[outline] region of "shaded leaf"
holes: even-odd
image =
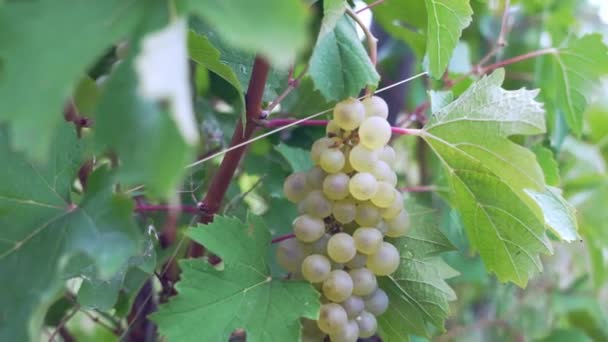
[[[310,158],[310,153],[302,148],[292,147],[283,143],[281,143],[275,147],[275,150],[281,154],[285,158],[289,164],[293,172],[307,171],[313,167],[313,164]]]

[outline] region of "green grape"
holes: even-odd
[[[365,304],[362,298],[357,296],[351,296],[341,303],[340,304],[344,309],[347,314],[348,318],[354,318],[360,315],[360,314],[364,309]]]
[[[333,302],[341,302],[347,299],[352,293],[353,287],[353,283],[351,278],[348,273],[342,270],[332,270],[326,280],[323,282],[322,289],[323,295]]]
[[[332,209],[332,204],[325,196],[321,190],[313,190],[308,194],[304,200],[305,204],[304,205],[305,212],[308,214],[318,218],[324,218],[331,215]]]
[[[341,200],[345,198],[349,193],[348,184],[350,177],[344,173],[339,173],[329,174],[325,179],[323,183],[323,192],[328,199],[335,200]]]
[[[319,311],[319,316],[317,322],[317,324],[320,330],[328,334],[339,331],[344,326],[345,326],[348,320],[347,315],[344,309],[338,304],[332,303],[322,304]]]
[[[285,181],[283,185],[283,191],[287,199],[292,202],[296,203],[300,201],[308,194],[309,190],[306,179],[306,174],[301,172],[297,172],[288,176]]]
[[[366,264],[367,268],[377,275],[382,276],[386,276],[391,274],[396,271],[399,265],[400,260],[400,256],[398,250],[391,244],[387,242],[383,242],[377,252],[368,256]]]
[[[374,117],[369,117],[363,121],[358,131],[361,144],[372,150],[380,148],[387,144],[391,137],[391,127],[387,121],[381,117],[373,116]]]
[[[379,181],[382,181],[387,183],[394,187],[397,185],[397,176],[395,173],[387,163],[379,159],[374,165],[373,169],[369,172]]]
[[[401,193],[395,189],[393,189],[393,191],[395,195],[394,199],[390,206],[386,208],[382,208],[380,211],[382,218],[386,219],[390,219],[396,217],[403,209],[403,197]]]
[[[353,238],[349,235],[345,233],[337,233],[332,236],[329,240],[327,246],[327,253],[332,260],[339,263],[345,263],[349,261],[354,257],[356,253],[356,249],[355,244]]]
[[[356,255],[348,262],[345,265],[351,269],[360,268],[365,267],[367,259],[366,255],[360,253],[356,253]]]
[[[410,218],[406,210],[404,208],[396,217],[385,220],[388,227],[386,234],[389,237],[397,238],[406,235],[407,232],[410,226]]]
[[[377,151],[370,149],[363,145],[359,144],[351,149],[349,155],[349,160],[350,164],[354,170],[361,172],[370,172],[378,161],[378,155]]]
[[[371,201],[374,205],[380,208],[387,208],[391,206],[395,198],[395,190],[393,186],[386,182],[380,181],[376,184],[378,184],[378,188],[373,197],[372,195]]]
[[[325,225],[323,220],[305,214],[300,216],[295,219],[293,223],[293,227],[294,233],[297,239],[303,242],[313,242],[317,240],[322,237],[325,232]]]
[[[376,252],[382,244],[383,240],[383,235],[378,229],[370,227],[361,227],[354,231],[353,238],[358,252],[365,254],[372,254]]]
[[[387,104],[381,97],[377,96],[372,96],[366,98],[361,101],[364,107],[366,117],[377,116],[387,120],[389,110]]]
[[[320,165],[322,169],[328,173],[335,173],[340,171],[344,166],[345,162],[345,158],[343,152],[338,148],[330,148],[323,151],[320,156]]]
[[[322,137],[314,142],[311,148],[310,155],[312,160],[315,165],[319,165],[320,161],[321,154],[328,149],[337,144],[335,138]]]
[[[341,136],[342,132],[340,127],[334,120],[330,120],[327,125],[326,128],[326,135],[329,137],[337,137]]]
[[[311,283],[315,283],[322,282],[327,279],[331,270],[331,265],[329,259],[322,255],[317,254],[313,254],[308,256],[303,260],[301,268],[301,272],[305,279]]]
[[[339,200],[333,203],[332,213],[335,219],[342,224],[346,224],[351,222],[355,219],[356,211],[356,206],[354,200],[350,199],[342,199],[344,200]]]
[[[279,243],[276,250],[276,257],[279,264],[282,268],[292,273],[299,272],[301,265],[302,261],[307,255],[307,254],[301,243],[295,239],[287,239]]]
[[[355,221],[361,226],[374,226],[380,221],[381,217],[380,213],[377,207],[376,207],[370,202],[363,202],[357,206],[356,216],[355,217]]]
[[[356,129],[361,123],[365,117],[365,110],[363,106],[359,100],[352,98],[350,98],[337,103],[333,111],[333,119],[339,127],[345,130],[350,131]]]
[[[325,233],[323,236],[316,241],[310,244],[309,245],[311,253],[316,254],[320,254],[325,255],[327,252],[327,244],[332,235]]]
[[[369,200],[375,193],[377,189],[377,182],[373,175],[369,173],[364,172],[360,172],[351,177],[349,184],[349,190],[351,195],[356,199],[362,201]]]
[[[377,287],[377,280],[375,275],[369,269],[365,268],[361,268],[357,269],[349,270],[349,274],[352,280],[353,286],[352,293],[357,296],[366,296],[372,293]]]
[[[307,183],[308,185],[311,190],[319,190],[322,188],[322,184],[327,174],[318,166],[316,166],[312,168],[306,173],[306,177]]]
[[[382,161],[386,162],[390,167],[394,167],[396,160],[396,154],[393,148],[392,147],[387,145],[383,147],[383,148],[379,150],[379,159]]]
[[[366,311],[376,316],[382,315],[387,309],[389,305],[389,299],[386,293],[381,289],[377,288],[372,294],[364,298],[365,308]]]
[[[358,338],[359,334],[359,328],[357,324],[354,320],[349,320],[341,329],[336,332],[329,334],[331,342],[356,342]]]
[[[357,322],[359,329],[359,338],[368,338],[372,336],[376,333],[377,329],[377,322],[376,318],[371,312],[364,311],[354,320]]]

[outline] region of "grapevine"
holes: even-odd
[[[377,331],[377,318],[387,310],[389,304],[387,295],[378,285],[377,277],[387,276],[398,270],[400,259],[399,251],[389,242],[384,241],[384,237],[395,238],[403,236],[407,233],[410,223],[401,193],[396,189],[397,177],[393,169],[395,162],[395,151],[388,143],[391,136],[391,128],[386,119],[388,115],[388,106],[380,97],[372,96],[361,100],[350,98],[337,103],[333,110],[333,119],[327,123],[325,136],[313,142],[310,154],[314,167],[305,172],[295,172],[286,178],[283,188],[286,198],[297,205],[300,215],[293,222],[293,231],[296,239],[282,241],[277,250],[277,258],[282,267],[289,271],[294,279],[304,279],[313,284],[322,294],[322,304],[316,324],[305,322],[302,329],[303,341],[322,341],[327,334],[332,342],[352,341],[373,336]]]

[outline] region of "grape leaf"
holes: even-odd
[[[530,195],[549,192],[542,171],[533,153],[509,140],[508,136],[517,134],[522,135],[539,134],[544,132],[545,126],[542,107],[534,99],[538,92],[525,90],[507,91],[500,87],[504,78],[504,70],[500,69],[476,82],[455,101],[437,110],[424,128],[423,137],[441,160],[446,168],[452,191],[452,204],[460,211],[472,248],[478,250],[487,268],[496,273],[500,281],[512,281],[523,287],[534,270],[542,267],[538,253],[551,253],[551,247],[545,232],[545,224],[564,240],[571,241],[577,234],[577,224],[568,205],[561,197],[547,205],[546,197]],[[555,214],[561,215],[565,222],[556,222]],[[551,192],[551,196],[560,196]]]
[[[457,45],[462,32],[471,22],[473,12],[469,4],[469,0],[425,0],[427,15],[427,31],[426,56],[430,75],[438,80],[443,74],[448,65],[452,54]]]
[[[192,229],[187,233],[191,238],[204,245],[223,259],[223,268],[215,268],[203,260],[180,260],[182,272],[181,281],[175,286],[179,293],[150,317],[157,322],[161,334],[170,340],[183,341],[225,341],[236,328],[246,329],[247,341],[299,341],[299,317],[315,319],[319,308],[318,294],[310,284],[303,282],[286,281],[272,278],[270,274],[268,255],[270,235],[263,221],[258,217],[251,214],[245,224],[236,218],[216,217],[211,224]]]
[[[135,251],[139,233],[132,219],[133,202],[129,198],[112,193],[112,180],[106,168],[100,168],[89,176],[86,194],[78,205],[72,203],[69,196],[72,182],[83,160],[84,145],[77,138],[72,125],[63,124],[50,147],[47,165],[29,162],[22,154],[9,150],[8,136],[4,131],[0,131],[0,185],[0,244],[0,268],[4,273],[14,275],[3,280],[3,290],[0,295],[0,340],[13,341],[37,340],[46,311],[56,298],[65,280],[65,268],[70,260],[85,256],[95,263],[98,276],[103,279],[110,279]]]
[[[436,216],[432,215],[433,210],[419,205],[413,200],[408,200],[405,205],[411,217],[412,223],[412,229],[406,237],[391,240],[399,250],[401,255],[401,263],[398,270],[392,276],[379,278],[379,286],[386,291],[389,297],[389,308],[384,314],[378,317],[379,331],[383,341],[409,341],[409,334],[415,334],[421,336],[429,336],[428,322],[443,331],[443,323],[449,314],[449,301],[456,300],[456,295],[444,280],[459,274],[443,261],[439,254],[446,251],[456,250],[439,229]]]
[[[357,35],[355,28],[351,20],[344,15],[337,23],[332,31],[328,32],[321,31],[310,60],[310,76],[314,83],[316,89],[320,91],[327,100],[339,100],[353,96],[357,96],[361,89],[367,86],[375,86],[379,80],[379,76],[369,58]]]
[[[113,0],[91,3],[67,0],[45,0],[43,1],[12,2],[0,7],[0,62],[3,66],[0,81],[0,123],[10,121],[14,146],[39,160],[44,160],[55,129],[63,119],[60,113],[73,88],[91,63],[102,54],[104,50],[123,37],[133,28],[143,11],[144,2],[130,2],[126,4],[121,0]],[[34,93],[36,100],[31,100]]]
[[[559,107],[564,111],[566,120],[569,126],[575,134],[580,135],[583,127],[583,114],[587,107],[592,89],[599,84],[599,76],[608,74],[608,48],[603,43],[601,34],[592,34],[570,41],[567,47],[561,48],[553,55],[555,60],[556,90],[555,98]]]
[[[283,143],[281,143],[274,148],[278,152],[286,159],[290,166],[292,171],[295,172],[307,171],[313,167],[309,152],[303,149],[295,147],[292,147]]]
[[[328,32],[332,31],[335,27],[337,23],[342,17],[347,7],[346,0],[324,0],[323,3],[323,18],[321,24],[320,32]]]
[[[551,150],[541,145],[536,145],[532,147],[532,150],[536,156],[538,162],[543,171],[544,176],[547,184],[553,186],[558,186],[560,182],[560,178],[558,165]]]
[[[189,0],[189,9],[199,15],[221,35],[222,39],[232,46],[251,53],[260,53],[278,65],[286,66],[291,63],[296,53],[305,47],[307,40],[307,30],[308,12],[306,6],[300,1],[269,0],[255,1],[223,0]]]

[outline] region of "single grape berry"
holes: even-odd
[[[391,137],[391,128],[388,122],[384,119],[380,117],[374,116],[368,118],[364,120],[359,129],[359,136],[361,144],[372,150],[375,149],[382,148],[386,144],[387,144]]]
[[[332,270],[326,280],[323,282],[322,289],[323,295],[330,300],[334,302],[341,302],[347,299],[352,294],[353,288],[353,283],[351,278],[348,273],[342,270]]]
[[[327,252],[331,259],[339,263],[345,263],[351,260],[355,256],[356,252],[355,242],[349,234],[341,232],[334,235],[329,239],[327,247]]]
[[[321,306],[319,311],[319,315],[317,323],[320,330],[328,334],[336,332],[344,326],[348,321],[346,313],[343,308],[339,305],[334,303],[329,303]]]
[[[372,336],[376,333],[377,329],[377,322],[376,318],[371,312],[364,311],[354,320],[357,322],[359,329],[359,338],[367,338]]]
[[[301,172],[297,172],[288,176],[285,181],[283,187],[283,191],[287,199],[292,202],[296,203],[302,200],[308,194],[309,190],[306,174]]]
[[[364,107],[366,117],[377,116],[387,120],[389,110],[387,105],[385,101],[381,98],[377,96],[373,96],[365,98],[361,101]]]
[[[391,274],[396,271],[399,265],[400,257],[398,250],[391,244],[387,242],[383,242],[377,252],[368,256],[366,266],[375,274],[381,276],[386,276]]]
[[[303,260],[301,268],[301,272],[304,278],[308,281],[312,283],[316,283],[321,282],[327,279],[330,273],[331,269],[331,265],[329,259],[322,255],[314,254],[308,256]]]
[[[352,98],[350,98],[337,103],[334,108],[333,113],[334,120],[339,127],[345,130],[350,131],[358,128],[361,123],[365,117],[365,109],[359,100]]]
[[[320,219],[305,214],[298,217],[294,220],[293,225],[294,233],[297,239],[303,242],[313,242],[321,238],[325,232],[325,223]]]
[[[376,316],[380,316],[388,309],[389,303],[389,299],[386,293],[381,289],[377,288],[372,294],[364,298],[365,310],[371,313]]]
[[[349,184],[349,190],[351,195],[356,199],[362,201],[369,200],[375,193],[377,189],[377,182],[375,178],[370,173],[360,172],[351,177]]]

